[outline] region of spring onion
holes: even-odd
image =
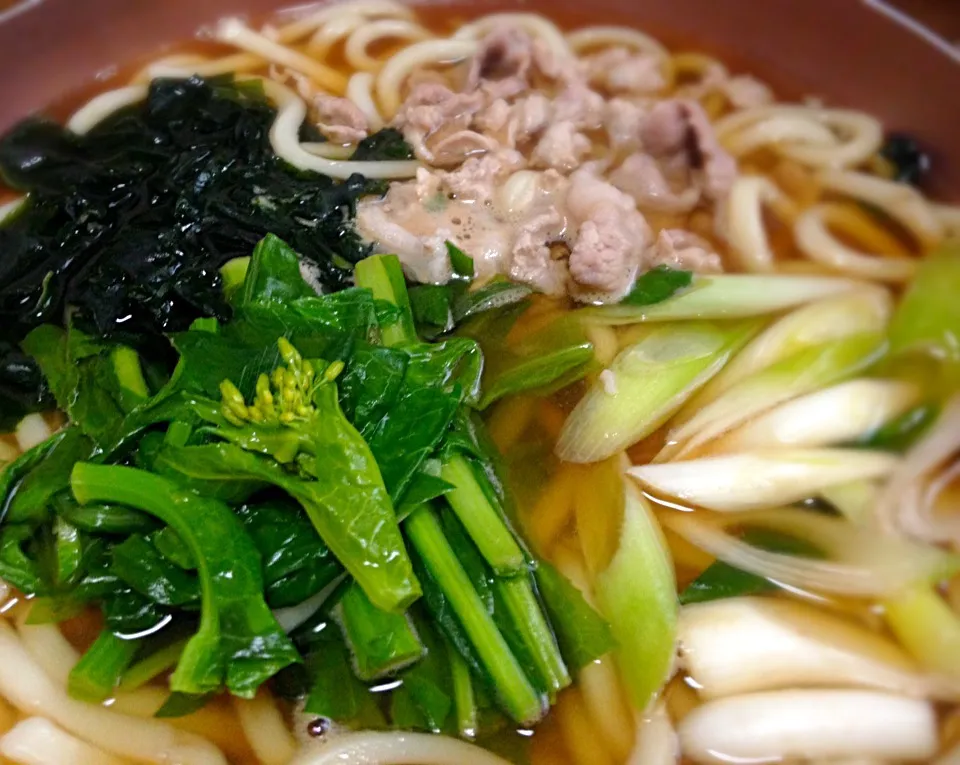
[[[659,327],[637,343],[623,350],[587,393],[567,419],[555,449],[562,460],[573,462],[593,462],[607,458],[649,435],[664,422],[701,386],[716,373],[757,328],[754,322],[737,323],[726,327],[700,322]]]
[[[645,710],[652,704],[673,668],[677,613],[676,585],[672,560],[658,523],[646,500],[634,486],[627,484],[625,488],[623,517],[618,548],[608,567],[596,575],[595,582],[595,595],[601,611],[608,620],[618,645],[615,653],[627,693],[637,709]]]
[[[581,314],[592,322],[611,325],[694,319],[729,319],[760,316],[785,310],[810,302],[858,288],[863,284],[846,278],[810,276],[721,275],[695,277],[690,288],[656,304],[643,306],[615,305],[584,309]]]
[[[747,452],[665,463],[634,466],[627,471],[649,491],[693,505],[724,512],[737,512],[791,503],[814,495],[823,488],[852,481],[885,477],[894,469],[898,459],[884,452],[847,449],[765,449]]]

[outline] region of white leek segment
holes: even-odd
[[[885,345],[881,334],[865,333],[807,348],[734,385],[722,395],[685,420],[679,420],[669,432],[666,445],[657,458],[658,462],[687,454],[772,407],[797,397],[854,376],[876,361],[883,352]]]
[[[657,328],[637,343],[623,350],[582,399],[566,421],[555,450],[561,459],[571,462],[594,462],[611,456],[649,435],[668,419],[692,394],[723,366],[735,350],[743,344],[757,326],[752,322],[722,328],[709,323],[696,322]]]
[[[44,718],[38,717],[31,717],[20,722],[0,739],[0,755],[6,759],[19,765],[122,765],[125,761],[74,737]]]
[[[695,684],[701,696],[708,699],[782,688],[834,686],[872,688],[920,698],[935,697],[946,699],[960,699],[960,682],[939,681],[921,672],[914,661],[892,641],[828,611],[791,600],[751,597],[739,597],[687,605],[681,609],[678,627],[681,666]]]
[[[857,480],[877,478],[889,475],[897,463],[897,458],[885,452],[851,449],[768,449],[692,460],[634,466],[627,471],[642,484],[645,489],[659,496],[678,500],[684,503],[722,512],[739,512],[787,504],[813,496],[826,487]]]
[[[921,400],[921,391],[917,385],[902,381],[874,379],[855,379],[786,402],[761,414],[738,428],[707,444],[705,448],[710,454],[777,447],[818,447],[852,442],[872,432],[909,409]]]
[[[950,576],[960,569],[960,556],[935,547],[888,535],[870,526],[857,526],[844,520],[794,508],[782,508],[777,510],[729,515],[710,515],[698,512],[665,514],[662,518],[665,525],[692,544],[734,567],[769,579],[785,586],[808,591],[860,597],[892,597],[914,584],[935,582]],[[808,543],[823,554],[823,558],[808,558],[766,551],[751,545],[726,531],[732,525],[744,528],[761,528],[773,530]]]
[[[934,756],[938,745],[937,725],[935,711],[929,702],[881,692],[857,690],[784,690],[751,694],[712,701],[694,709],[677,727],[683,754],[697,763],[728,763],[733,762],[770,763],[785,760],[874,756],[886,761],[922,761]]]
[[[874,510],[880,493],[881,484],[877,481],[861,480],[848,483],[835,485],[821,490],[820,496],[831,505],[845,518],[853,524],[870,524],[875,522]]]
[[[929,586],[917,586],[901,593],[883,603],[886,621],[894,635],[918,661],[931,670],[960,681],[960,615],[953,611],[946,601]]]
[[[883,332],[889,321],[892,309],[892,300],[888,290],[873,285],[805,305],[776,320],[753,339],[695,396],[678,416],[679,421],[683,421],[738,382],[806,349],[858,334]]]
[[[631,701],[639,711],[646,710],[657,697],[663,685],[673,671],[677,612],[676,584],[673,565],[665,539],[654,515],[646,500],[630,482],[625,482],[623,517],[618,548],[607,568],[597,574],[594,584],[597,605],[609,624],[618,646],[616,656],[626,691]]]
[[[931,542],[951,542],[960,545],[960,513],[937,513],[936,500],[942,488],[932,476],[960,450],[960,395],[955,395],[946,405],[933,426],[906,454],[886,486],[877,506],[877,516],[882,524],[889,529]],[[953,477],[949,470],[944,474],[948,481]]]
[[[761,316],[790,309],[803,304],[862,287],[864,283],[841,277],[812,276],[737,275],[719,275],[715,276],[695,276],[691,287],[659,303],[644,306],[614,305],[583,309],[580,314],[598,323],[613,325],[693,319],[728,319]]]

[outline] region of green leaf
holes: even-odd
[[[241,307],[249,304],[292,301],[300,298],[315,297],[316,293],[302,277],[300,269],[300,261],[297,253],[278,237],[268,234],[255,248],[246,271],[244,280],[237,299],[237,305]]]
[[[73,472],[73,492],[80,502],[119,502],[153,514],[174,528],[190,549],[197,563],[202,593],[201,627],[188,644],[171,680],[171,690],[193,694],[202,694],[217,690],[224,684],[236,695],[250,698],[258,686],[283,667],[299,660],[299,655],[274,618],[263,599],[263,586],[258,552],[236,517],[223,503],[182,491],[169,480],[132,468],[78,463]]]
[[[165,558],[150,541],[140,534],[134,534],[112,548],[112,567],[117,576],[137,592],[158,603],[168,606],[181,606],[198,603],[200,599],[200,585],[196,576],[185,571]]]
[[[630,292],[620,301],[620,305],[643,306],[659,303],[671,297],[679,291],[690,286],[693,279],[693,272],[672,269],[664,265],[660,265],[641,275],[637,278]]]
[[[321,590],[342,573],[342,567],[316,532],[302,507],[288,500],[276,499],[262,503],[244,505],[235,510],[261,554],[266,600],[273,609],[297,605]]]
[[[388,498],[385,505],[378,492],[373,498],[355,493],[356,482],[370,478],[341,465],[324,473],[322,480],[301,479],[285,471],[276,463],[226,442],[202,446],[164,449],[158,459],[158,468],[168,475],[179,474],[200,481],[244,480],[257,479],[273,485],[285,491],[303,507],[314,526],[335,556],[363,587],[372,601],[385,610],[404,607],[420,594]]]

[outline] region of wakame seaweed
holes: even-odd
[[[352,216],[357,199],[369,190],[366,180],[358,174],[343,182],[294,169],[275,156],[268,135],[276,111],[257,88],[225,78],[153,81],[144,103],[120,111],[82,136],[48,120],[25,120],[0,139],[0,170],[7,185],[29,194],[23,206],[0,227],[0,426],[9,430],[23,414],[51,403],[35,365],[17,347],[30,330],[43,323],[63,325],[68,305],[75,325],[90,333],[132,345],[150,360],[173,360],[163,333],[185,330],[199,316],[229,317],[229,308],[223,296],[219,268],[234,257],[246,256],[268,232],[281,237],[317,268],[320,281],[331,292],[349,285],[353,264],[367,253],[364,245],[346,223]],[[402,141],[390,134],[365,141],[367,159],[403,151]]]

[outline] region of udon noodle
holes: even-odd
[[[637,29],[602,25],[566,31],[539,13],[497,13],[454,27],[392,0],[356,0],[276,17],[264,26],[226,18],[209,32],[216,44],[160,57],[75,111],[65,124],[80,136],[146,97],[151,79],[228,75],[257,83],[277,111],[268,139],[276,155],[297,169],[344,180],[356,173],[394,183],[385,199],[361,202],[360,231],[383,250],[396,249],[411,278],[443,282],[451,273],[441,246],[449,239],[476,256],[484,280],[502,272],[547,294],[514,330],[519,335],[581,303],[617,302],[638,274],[661,265],[704,273],[848,277],[815,301],[782,302],[781,316],[743,339],[724,369],[626,446],[635,477],[654,500],[680,584],[689,584],[717,559],[780,582],[782,595],[682,606],[679,654],[648,709],[634,707],[623,687],[623,668],[640,657],[606,657],[587,666],[532,735],[530,762],[578,765],[658,765],[677,762],[960,763],[960,676],[923,664],[902,593],[938,565],[929,558],[960,547],[956,510],[960,400],[954,394],[932,429],[903,456],[839,449],[919,404],[923,382],[908,372],[889,381],[850,362],[846,376],[795,369],[756,383],[790,355],[886,328],[898,291],[915,276],[924,256],[959,235],[960,212],[895,179],[881,154],[885,132],[874,116],[832,105],[780,103],[763,83],[703,54],[673,50]],[[0,757],[5,762],[69,765],[132,763],[326,765],[336,762],[498,765],[507,761],[492,750],[438,735],[397,731],[329,731],[317,742],[305,734],[308,720],[263,688],[253,700],[222,700],[184,719],[153,719],[164,695],[151,685],[120,691],[103,707],[72,700],[65,687],[83,639],[68,640],[58,627],[24,623],[25,606],[14,598],[0,622]],[[520,515],[527,541],[596,604],[615,517],[610,462],[549,456],[584,388],[501,400],[488,415],[489,430],[522,484]],[[484,127],[480,115],[540,100],[549,109],[576,87],[588,104],[557,149],[542,148],[558,112],[535,128]],[[627,370],[617,371],[622,349],[655,338],[657,325],[630,320],[593,323],[589,330],[605,396],[622,391]],[[683,126],[682,144],[651,155],[653,140],[617,139],[616,114],[642,116],[677,108]],[[753,547],[729,531],[751,522],[814,539],[834,555],[823,561]],[[352,160],[360,136],[397,125],[416,151],[415,159]],[[2,446],[5,462],[47,438],[61,421],[32,414]],[[410,111],[480,94],[470,112],[443,111],[456,128],[419,131]],[[484,157],[496,163],[473,198],[450,192],[462,168],[478,168]],[[632,255],[607,239],[601,207],[621,211],[614,224],[639,215],[639,227],[622,231]],[[957,576],[945,565],[940,578],[954,605],[933,592],[944,625],[957,620]],[[404,204],[449,194],[447,212],[407,221]],[[815,497],[831,499],[840,517],[776,507]],[[581,213],[575,196],[580,183],[597,185],[599,207]],[[331,104],[350,117],[327,127],[356,130],[356,136],[325,130],[321,112]],[[520,268],[522,238],[540,234],[537,259]],[[304,122],[319,123],[328,140],[304,137]],[[600,253],[588,250],[588,223],[603,241]],[[876,615],[887,606],[908,615],[888,623]],[[19,199],[0,206],[0,221],[16,213]],[[412,104],[411,96],[432,86],[439,95]],[[307,616],[285,612],[280,621],[292,628]],[[633,187],[621,169],[629,164],[643,181]],[[946,632],[944,651],[960,649]],[[506,73],[477,72],[477,62]],[[597,274],[615,260],[612,278]]]

